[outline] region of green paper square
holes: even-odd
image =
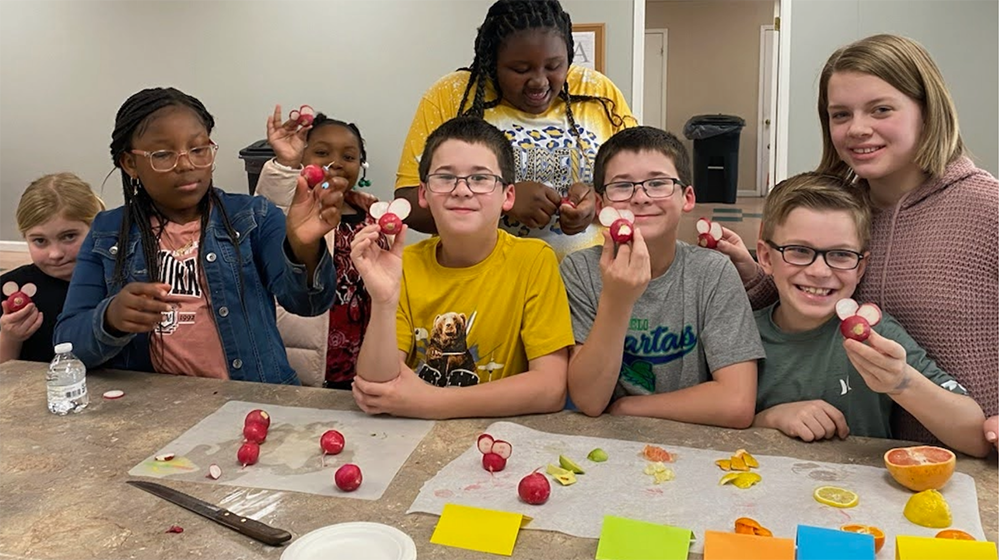
[[[687,560],[692,534],[690,530],[659,524],[606,515],[603,520],[601,534],[595,560]]]

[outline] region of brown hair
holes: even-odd
[[[596,191],[602,194],[605,190],[606,167],[609,161],[616,155],[622,152],[630,152],[637,153],[645,151],[658,153],[662,154],[672,161],[682,183],[684,187],[691,186],[692,182],[691,165],[687,150],[678,138],[673,134],[660,129],[648,126],[637,126],[619,131],[602,144],[595,159],[593,179]]]
[[[818,110],[823,136],[823,153],[818,172],[831,174],[846,178],[853,178],[853,171],[840,158],[830,138],[828,89],[830,77],[837,72],[857,72],[872,75],[884,81],[913,100],[920,106],[924,125],[914,161],[920,169],[936,177],[943,175],[947,165],[966,152],[960,133],[957,112],[941,73],[924,47],[911,39],[895,35],[883,34],[865,38],[839,49],[830,56],[821,73],[818,100]]]
[[[64,172],[42,176],[30,184],[21,196],[16,213],[17,226],[23,236],[30,229],[40,225],[60,215],[71,221],[79,221],[90,225],[97,214],[106,209],[104,204],[87,183],[74,174]]]
[[[870,239],[871,213],[867,192],[863,187],[849,184],[843,179],[832,175],[809,172],[798,174],[779,183],[768,195],[765,201],[762,220],[762,239],[771,239],[777,226],[783,224],[791,212],[798,208],[806,208],[823,211],[844,211],[849,213],[854,220],[862,251],[867,250]]]

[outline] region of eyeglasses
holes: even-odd
[[[214,162],[216,154],[219,146],[213,142],[211,144],[190,149],[186,151],[180,152],[165,150],[160,150],[152,152],[137,150],[130,150],[131,154],[147,157],[153,170],[159,172],[168,172],[173,170],[178,164],[181,156],[187,156],[192,166],[196,168],[205,168],[211,166]]]
[[[434,193],[441,194],[451,193],[457,188],[459,181],[464,180],[473,194],[487,194],[493,192],[498,184],[502,182],[503,178],[497,175],[491,174],[479,173],[466,176],[458,176],[446,173],[428,174],[425,184],[428,190]]]
[[[796,266],[809,266],[816,260],[817,256],[822,255],[825,262],[831,269],[850,270],[857,268],[865,255],[855,251],[844,249],[821,250],[799,245],[789,245],[779,246],[769,240],[764,240],[770,247],[780,252],[785,262]]]
[[[622,202],[630,200],[635,194],[636,188],[641,187],[648,198],[654,199],[667,198],[673,194],[677,186],[683,186],[683,184],[679,179],[667,177],[657,177],[638,182],[632,182],[626,181],[610,183],[604,186],[605,193],[609,201],[616,202]]]

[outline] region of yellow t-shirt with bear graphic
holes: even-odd
[[[436,252],[440,238],[434,237],[404,248],[403,273],[397,319],[397,342],[399,350],[407,354],[406,364],[427,382],[439,386],[469,386],[521,373],[528,369],[528,362],[574,344],[567,296],[552,249],[540,240],[519,239],[499,229],[494,251],[485,260],[469,268],[448,268],[437,263]]]
[[[572,113],[580,134],[579,140],[571,131],[566,112],[566,103],[559,99],[555,100],[547,112],[537,115],[523,112],[504,101],[495,107],[485,110],[484,119],[503,131],[511,142],[515,157],[515,182],[534,181],[548,185],[565,197],[573,182],[593,183],[593,161],[601,144],[619,130],[638,125],[621,92],[606,76],[594,70],[572,65],[568,73],[566,83],[571,94],[605,98],[605,102],[593,100],[573,102]],[[405,141],[397,173],[395,188],[412,187],[419,184],[418,166],[428,135],[439,126],[457,115],[470,75],[468,71],[457,71],[444,76],[425,93],[419,105]],[[552,246],[560,260],[567,254],[602,242],[598,227],[592,226],[577,235],[564,235],[559,228],[558,215],[554,215],[549,224],[539,229],[531,229],[506,216],[501,219],[501,228],[517,236],[543,239]],[[484,99],[493,101],[497,94],[488,82]],[[473,88],[464,109],[469,109],[474,92]]]

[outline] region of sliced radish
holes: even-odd
[[[711,228],[711,223],[708,219],[703,217],[697,220],[696,225],[696,229],[699,234],[707,234]]]
[[[103,393],[103,398],[110,400],[118,399],[124,396],[124,392],[120,390],[110,390]]]
[[[614,221],[618,219],[620,215],[617,209],[610,207],[604,207],[601,211],[599,215],[599,219],[600,223],[606,227],[610,227]]]
[[[297,110],[291,110],[289,114],[289,119],[294,121],[298,121],[300,116],[300,112]]]
[[[31,283],[28,283],[21,287],[21,291],[30,297],[34,297],[37,292],[37,288],[35,284]]]
[[[611,236],[615,243],[622,244],[630,242],[634,231],[634,214],[628,210],[621,210],[611,207],[604,207],[599,215],[599,219],[602,225],[609,227]]]
[[[711,221],[706,218],[700,218],[696,223],[696,229],[698,233],[698,245],[705,248],[714,249],[722,238],[723,234],[721,224]]]
[[[175,456],[175,454],[171,453],[165,453],[167,454],[156,455],[154,458],[156,461],[165,462],[172,460]]]
[[[856,315],[860,316],[867,320],[868,324],[872,326],[876,325],[882,319],[882,313],[879,307],[873,303],[865,303],[860,306],[856,312]]]
[[[712,222],[710,227],[709,234],[713,236],[717,241],[722,239],[723,235],[722,226],[717,222]]]
[[[859,307],[858,303],[854,300],[850,298],[845,298],[838,301],[836,305],[836,311],[837,315],[841,320],[845,320],[854,315],[857,314]]]
[[[388,235],[393,235],[398,234],[402,227],[402,221],[410,214],[412,207],[406,199],[398,198],[390,202],[379,202],[372,204],[369,210],[369,214],[377,221],[383,234]]]
[[[307,105],[302,105],[299,110],[301,116],[302,115],[316,115],[315,111],[311,106]]]
[[[220,467],[216,464],[211,464],[208,469],[208,473],[205,477],[215,480],[219,479],[221,477],[222,471]]]
[[[512,452],[512,445],[506,441],[500,440],[495,440],[492,446],[491,451],[506,460],[511,456]]]
[[[492,452],[492,448],[494,444],[494,438],[488,434],[484,434],[480,435],[477,441],[477,446],[481,453],[485,454]]]
[[[19,291],[19,287],[17,283],[12,281],[10,281],[3,284],[2,289],[3,295],[8,296],[12,296],[15,292]]]
[[[393,213],[400,217],[400,219],[404,219],[408,217],[412,209],[411,205],[408,200],[401,198],[396,198],[389,204],[388,211],[389,213]]]

